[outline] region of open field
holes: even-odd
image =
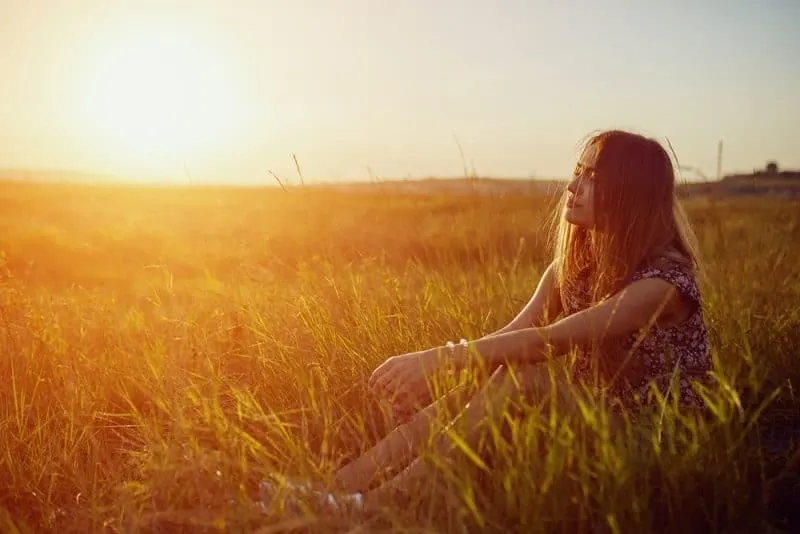
[[[535,192],[496,196],[389,194],[379,188],[353,196],[333,189],[136,188],[8,183],[0,185],[0,353],[0,531],[251,531],[280,525],[279,511],[254,506],[256,483],[272,471],[323,476],[376,441],[388,429],[377,400],[366,394],[365,378],[384,357],[493,331],[512,318],[531,294],[548,259],[545,217],[554,200]],[[705,263],[702,285],[720,387],[709,394],[713,407],[706,421],[686,419],[664,406],[665,441],[639,454],[626,454],[596,418],[570,419],[529,409],[506,443],[497,440],[491,474],[465,454],[460,469],[443,469],[442,490],[375,520],[375,532],[414,525],[435,531],[614,532],[756,532],[783,531],[800,524],[800,440],[788,430],[800,427],[800,204],[768,198],[691,199],[686,201],[701,242]],[[311,532],[339,531],[353,519],[324,515],[309,519]],[[454,495],[462,505],[433,506],[443,494]]]

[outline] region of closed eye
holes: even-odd
[[[595,177],[595,169],[592,167],[586,167],[579,163],[576,166],[573,172],[573,176],[577,178],[581,178],[593,180]]]

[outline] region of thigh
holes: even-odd
[[[529,365],[525,365],[508,371],[515,375],[518,383],[518,390],[515,400],[519,403],[544,409],[551,408],[562,414],[573,414],[579,411],[580,400],[583,395],[580,388],[574,385],[569,374],[569,370],[559,361]]]
[[[520,407],[529,397],[543,395],[552,388],[547,385],[546,374],[535,366],[499,366],[477,392],[471,395],[462,415],[470,426],[477,424],[481,419],[487,419],[498,421],[506,416],[509,410]]]

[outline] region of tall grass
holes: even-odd
[[[0,372],[5,379],[0,391],[0,531],[278,531],[289,527],[316,532],[347,530],[360,522],[359,518],[325,513],[289,515],[275,503],[258,504],[258,482],[274,472],[325,480],[337,466],[368,448],[391,428],[378,400],[368,394],[364,383],[374,367],[388,356],[440,344],[449,339],[480,336],[505,325],[528,299],[548,259],[542,223],[552,201],[531,195],[449,198],[439,195],[340,194],[333,190],[157,189],[6,184],[0,190]],[[660,436],[635,450],[593,405],[577,414],[559,414],[543,402],[527,405],[502,428],[491,427],[480,451],[463,446],[453,458],[429,458],[439,474],[409,502],[392,506],[368,524],[372,531],[670,532],[757,532],[788,525],[797,491],[798,448],[786,428],[800,426],[799,374],[800,304],[800,214],[795,203],[750,199],[714,202],[688,201],[706,262],[702,291],[714,346],[716,386],[707,392],[711,413],[701,420],[663,404]]]

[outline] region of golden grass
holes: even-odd
[[[6,385],[0,389],[0,531],[279,531],[283,526],[325,533],[353,526],[353,518],[322,515],[288,519],[276,507],[258,508],[256,484],[273,471],[324,478],[335,466],[366,449],[388,430],[377,400],[367,394],[364,381],[384,357],[464,337],[480,336],[505,324],[529,297],[548,259],[543,220],[552,200],[530,194],[492,197],[392,194],[376,189],[349,195],[330,189],[196,189],[4,184],[0,191],[0,369]],[[708,393],[713,413],[705,420],[694,420],[665,406],[665,441],[631,455],[591,408],[577,420],[531,407],[504,432],[493,432],[491,471],[486,474],[473,451],[439,464],[445,493],[433,491],[376,519],[372,530],[583,532],[761,531],[791,519],[797,469],[783,453],[768,450],[773,442],[792,448],[784,425],[800,425],[797,361],[800,343],[800,212],[796,203],[751,199],[707,201],[688,201],[707,265],[702,282],[719,386]]]

